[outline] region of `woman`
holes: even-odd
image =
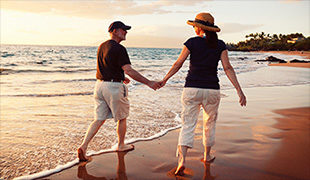
[[[210,13],[199,13],[196,17],[194,21],[187,21],[188,24],[193,26],[197,36],[189,39],[184,43],[184,47],[179,57],[162,81],[162,86],[181,68],[188,55],[190,55],[190,64],[188,73],[183,91],[182,98],[183,111],[181,115],[182,125],[179,136],[178,149],[177,153],[179,157],[178,162],[178,166],[175,172],[176,175],[183,175],[185,167],[185,160],[187,149],[193,147],[194,137],[194,133],[200,109],[202,105],[204,111],[203,118],[203,144],[205,149],[203,161],[210,164],[216,157],[210,154],[211,148],[215,142],[215,122],[217,118],[217,114],[220,100],[220,91],[219,80],[217,74],[217,68],[219,60],[221,60],[225,73],[237,91],[239,98],[239,102],[241,106],[246,106],[246,98],[239,84],[233,68],[229,61],[227,49],[225,44],[222,40],[218,40],[216,32],[221,31],[218,27],[214,25],[214,19]]]

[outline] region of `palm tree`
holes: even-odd
[[[274,41],[280,40],[279,39],[277,34],[273,34],[272,38],[273,40]]]

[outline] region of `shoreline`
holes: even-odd
[[[223,92],[229,96],[222,99],[217,127],[216,144],[211,152],[215,154],[217,158],[212,164],[204,164],[200,162],[203,154],[203,147],[201,142],[202,136],[202,114],[200,114],[195,136],[194,148],[189,150],[184,179],[198,178],[217,179],[246,179],[251,176],[254,179],[303,179],[310,176],[309,172],[305,171],[310,167],[306,162],[308,155],[300,152],[307,152],[309,148],[308,144],[304,144],[305,149],[300,149],[304,146],[293,147],[296,138],[299,138],[298,142],[310,141],[302,136],[296,136],[296,133],[300,135],[309,134],[309,112],[310,108],[305,96],[309,96],[305,89],[308,89],[308,85],[298,85],[291,87],[266,87],[245,89],[246,93],[251,100],[246,108],[240,108],[236,101],[234,89]],[[78,165],[44,178],[53,179],[93,179],[100,178],[113,179],[117,178],[134,179],[142,178],[153,179],[170,179],[175,177],[173,173],[177,164],[177,159],[175,156],[179,129],[168,132],[163,136],[150,141],[140,141],[135,143],[135,150],[127,153],[106,153],[93,156],[93,161],[86,163],[81,163]],[[298,155],[287,158],[290,153]],[[281,96],[274,95],[281,91]],[[277,163],[281,161],[281,166]]]
[[[269,53],[275,53],[287,55],[296,55],[301,56],[309,60],[310,60],[310,51],[249,51],[252,52]]]

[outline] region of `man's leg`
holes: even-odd
[[[86,152],[88,145],[91,140],[95,135],[103,124],[104,124],[105,120],[94,120],[90,125],[87,131],[83,141],[79,148],[77,149],[81,149],[84,153],[84,157],[86,157]]]
[[[117,151],[124,151],[132,149],[134,147],[131,145],[127,145],[124,143],[126,131],[127,126],[126,125],[126,118],[119,120],[117,124],[117,130],[118,138],[118,142]]]

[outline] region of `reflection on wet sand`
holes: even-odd
[[[117,178],[115,179],[122,180],[126,180],[128,179],[126,173],[125,163],[124,156],[128,153],[126,152],[117,152],[118,160],[117,170],[116,175]],[[98,177],[88,174],[86,166],[87,162],[82,162],[84,163],[80,163],[78,169],[77,177],[84,180],[105,180],[108,178],[104,177]],[[102,165],[102,168],[104,168],[104,165]]]
[[[216,178],[216,176],[213,176],[211,173],[211,164],[209,163],[203,163],[204,165],[205,170],[204,173],[203,180],[215,180]]]

